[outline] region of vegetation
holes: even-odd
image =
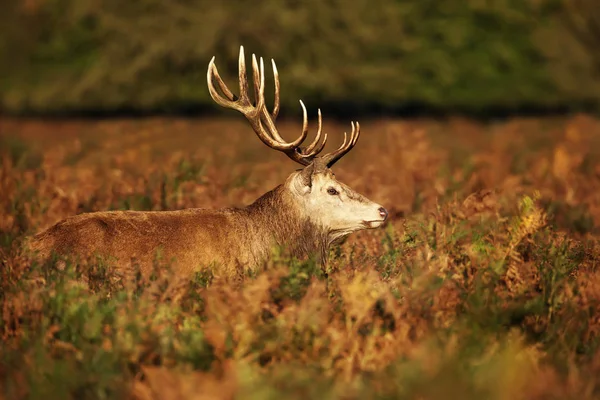
[[[579,116],[567,119],[512,120],[487,126],[454,118],[444,123],[428,121],[363,121],[363,141],[335,168],[339,179],[389,208],[391,219],[385,229],[358,233],[333,251],[327,276],[309,260],[291,260],[280,254],[258,274],[232,286],[204,273],[182,286],[172,287],[168,266],[157,260],[155,277],[125,291],[111,280],[112,272],[101,264],[34,265],[20,247],[25,237],[69,215],[85,211],[130,208],[155,210],[247,204],[282,181],[296,167],[283,155],[266,149],[241,121],[167,119],[57,122],[0,120],[0,240],[0,336],[0,398],[118,398],[155,399],[180,398],[464,398],[591,399],[600,396],[600,240],[600,120]],[[282,123],[282,133],[289,138],[301,128],[298,123]],[[326,122],[325,129],[337,140],[345,127]]]
[[[122,112],[201,112],[214,107],[205,86],[206,65],[214,54],[225,77],[237,75],[236,56],[241,43],[250,52],[277,60],[282,76],[284,112],[299,112],[298,99],[321,105],[329,114],[388,110],[454,112],[481,114],[516,111],[597,108],[600,93],[597,50],[600,19],[594,0],[565,1],[557,0],[447,1],[439,3],[401,0],[379,0],[375,8],[370,1],[272,1],[250,2],[237,0],[225,2],[195,0],[122,2],[114,0],[7,0],[0,20],[7,29],[0,39],[0,58],[9,61],[0,65],[0,107],[6,112],[20,114],[111,113]]]

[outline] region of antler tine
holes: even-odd
[[[274,105],[273,110],[271,114],[271,118],[275,121],[279,113],[280,107],[280,84],[279,80],[278,71],[274,60],[272,59],[272,64],[274,79],[275,90],[274,101]],[[259,70],[256,58],[254,54],[252,55],[253,61],[253,70],[254,80],[255,96],[258,101],[259,97]],[[260,59],[260,75],[264,74],[264,66],[262,56]],[[262,82],[263,87],[264,85],[264,78]]]
[[[308,135],[308,117],[306,108],[302,100],[299,100],[303,113],[302,133],[301,134],[301,135],[306,136]]]
[[[276,119],[279,113],[280,107],[280,84],[279,79],[278,72],[274,59],[272,59],[272,65],[274,77],[275,90],[274,99],[274,104],[273,111],[271,115],[273,120],[277,120]]]
[[[335,151],[327,154],[322,157],[326,164],[329,168],[332,166],[340,159],[352,149],[357,142],[360,135],[360,126],[358,121],[355,126],[354,122],[351,122],[352,130],[350,135],[350,139],[351,140],[347,141],[347,135],[344,131],[344,141],[342,145]]]
[[[246,69],[245,60],[245,56],[243,46],[240,46],[240,50],[238,62],[238,70],[240,91],[239,100],[240,102],[245,104],[250,105],[248,94],[248,85]]]
[[[360,125],[358,121],[356,121],[356,134],[354,140],[352,144],[352,147],[354,147],[358,141],[358,140],[360,136]]]
[[[267,133],[276,141],[283,144],[288,144],[281,136],[275,126],[274,121],[275,118],[271,116],[266,108],[266,102],[264,96],[265,79],[264,76],[264,62],[262,56],[260,59],[260,69],[259,69],[256,57],[253,53],[253,68],[254,84],[256,96],[256,107],[257,111],[265,120],[267,127]],[[307,132],[300,137],[302,138],[297,144],[296,141],[292,142],[297,147],[306,137]],[[278,93],[276,93],[277,104],[279,102]],[[276,80],[276,86],[278,86],[278,80]]]
[[[344,139],[342,145],[337,149],[339,150],[344,149],[346,147],[347,143],[347,132],[344,132]],[[351,139],[353,136],[353,131],[351,134]],[[352,122],[351,123],[352,125]]]
[[[215,65],[215,57],[213,56],[209,64],[207,75],[207,82],[210,94],[214,101],[218,104],[224,107],[228,107],[234,100],[235,98],[232,92],[228,89],[223,81],[220,76]],[[223,98],[216,90],[213,84],[213,79],[216,80],[221,90],[225,95],[227,99]]]
[[[264,66],[263,60],[261,56],[260,61],[260,75],[258,83],[255,80],[255,86],[259,85],[258,86],[258,93],[256,101],[256,114],[260,121],[260,115],[262,110],[266,108],[266,104],[264,96],[265,85]],[[256,59],[253,54],[253,68],[256,63]],[[257,74],[256,71],[254,74],[256,79]],[[276,141],[279,138],[275,137]]]
[[[262,85],[261,84],[260,74],[263,70],[259,68],[255,54],[252,54],[253,79],[254,87],[255,99],[255,103],[256,107],[260,98],[260,90]]]
[[[324,147],[327,141],[327,133],[325,133],[323,141],[317,149],[321,136],[322,132],[322,116],[321,111],[322,110],[318,109],[318,125],[316,137],[310,145],[306,147],[304,151],[307,156],[309,155],[313,156],[320,153]]]

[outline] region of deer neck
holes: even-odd
[[[304,258],[308,256],[316,256],[320,262],[325,262],[329,240],[328,233],[321,227],[311,222],[294,201],[293,195],[285,185],[280,185],[271,191],[264,194],[246,209],[249,215],[249,223],[253,225],[251,231],[257,235],[256,239],[261,243],[264,251],[269,252],[280,246],[286,253],[298,258]]]

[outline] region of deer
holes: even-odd
[[[301,258],[314,257],[323,269],[326,264],[330,246],[343,240],[353,232],[381,227],[387,219],[388,213],[384,207],[368,199],[336,179],[331,167],[356,145],[360,134],[360,123],[351,122],[351,134],[344,133],[343,143],[334,151],[320,156],[327,141],[327,133],[322,134],[322,114],[318,108],[318,125],[314,140],[307,147],[301,147],[308,134],[308,120],[306,107],[300,99],[303,116],[301,135],[291,142],[284,141],[275,124],[280,108],[280,84],[276,63],[272,60],[275,90],[273,111],[268,110],[265,103],[265,76],[263,59],[252,55],[253,81],[255,101],[250,100],[243,45],[239,47],[239,96],[234,96],[220,76],[213,56],[208,65],[207,84],[211,98],[220,106],[240,112],[247,120],[257,136],[268,147],[283,153],[302,167],[291,173],[285,181],[245,207],[214,209],[201,208],[155,211],[101,211],[84,213],[68,217],[33,236],[28,249],[45,259],[58,255],[75,255],[79,257],[109,256],[118,268],[131,268],[134,261],[144,274],[150,272],[157,251],[168,261],[178,276],[187,276],[208,267],[213,268],[214,274],[234,278],[258,269],[270,260],[276,247],[287,248],[291,256]]]

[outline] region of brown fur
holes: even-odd
[[[144,273],[149,273],[158,251],[180,277],[214,264],[217,274],[232,277],[238,276],[245,269],[254,269],[269,258],[271,252],[275,246],[286,246],[295,257],[315,253],[323,259],[328,245],[327,234],[309,222],[295,206],[285,185],[281,185],[268,192],[247,207],[216,210],[200,209],[143,212],[139,211],[117,211],[86,213],[67,218],[34,236],[29,248],[46,259],[54,252],[60,255],[75,255],[85,258],[96,255],[114,257],[118,268],[130,268],[135,261]]]

